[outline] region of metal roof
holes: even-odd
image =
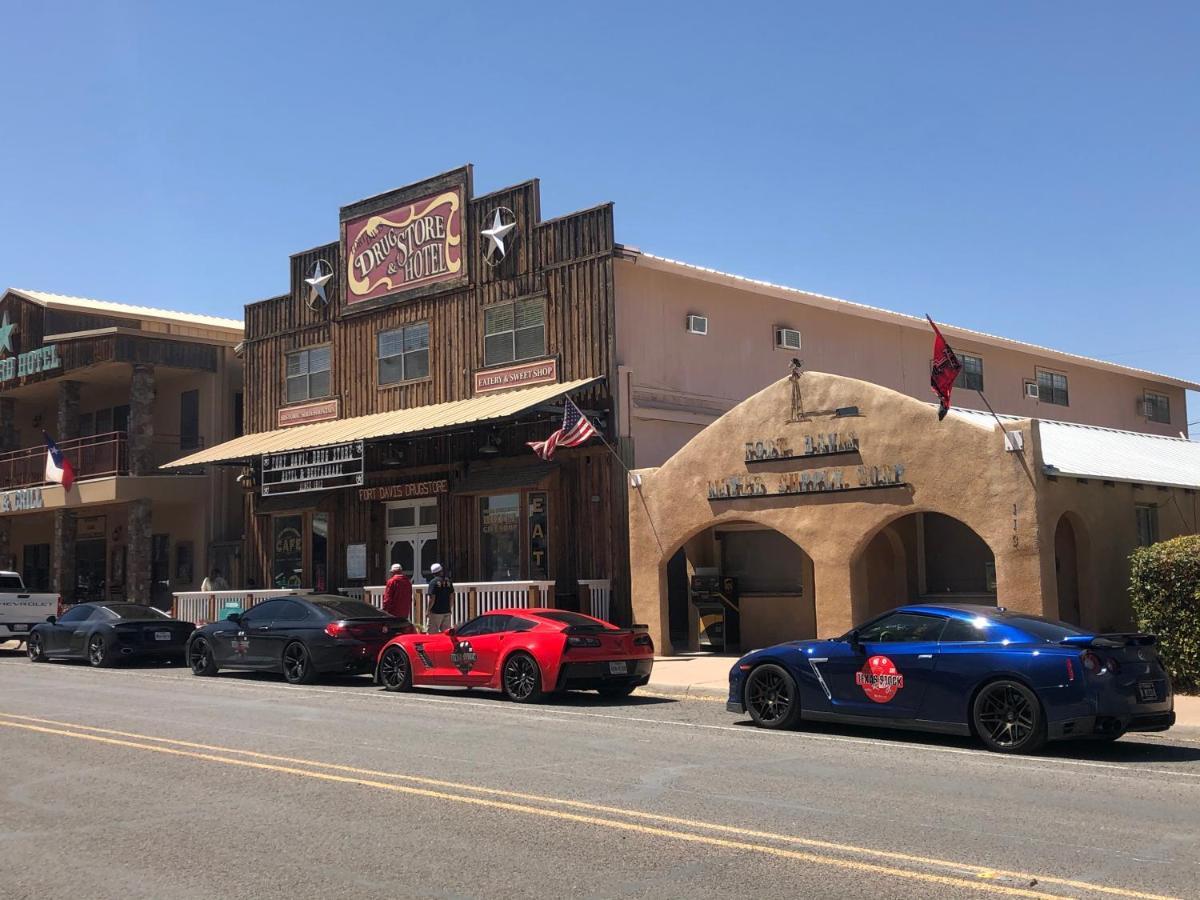
[[[93,313],[104,313],[141,319],[154,319],[166,322],[240,331],[245,330],[241,320],[161,309],[25,289],[11,288],[7,291],[48,308],[64,308]]]
[[[1160,436],[1054,421],[1041,421],[1039,426],[1044,467],[1047,474],[1187,488],[1200,488],[1200,443],[1182,438]]]
[[[413,434],[508,417],[599,381],[598,377],[589,378],[473,397],[467,399],[286,428],[246,435],[166,464],[164,469],[241,460],[261,455],[326,446],[348,442]]]
[[[636,263],[644,260],[654,268],[678,272],[744,289],[772,293],[794,302],[806,303],[826,309],[906,326],[929,329],[925,318],[735,274],[655,255],[631,246],[623,246],[623,253]],[[1028,353],[1035,352],[1043,357],[1137,377],[1191,390],[1200,390],[1200,383],[1068,352],[975,330],[939,322],[939,327],[948,338],[957,337]]]

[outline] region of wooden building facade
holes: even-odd
[[[627,501],[610,386],[615,383],[614,233],[611,204],[542,222],[537,180],[474,197],[471,167],[466,167],[342,208],[340,240],[292,256],[289,293],[246,306],[244,358],[246,384],[245,431],[251,437],[323,422],[345,423],[346,467],[319,453],[239,455],[247,470],[246,571],[249,585],[310,587],[319,590],[381,584],[395,561],[420,583],[439,561],[457,582],[553,581],[557,605],[574,606],[580,579],[612,579],[616,610],[627,608]],[[599,440],[559,451],[546,463],[526,445],[546,438],[562,424],[561,395],[511,414],[459,422],[452,404],[529,387],[581,383],[570,396],[609,440],[616,453]],[[397,434],[366,416],[430,408],[433,427]]]

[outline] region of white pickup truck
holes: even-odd
[[[0,571],[0,643],[12,640],[23,641],[33,625],[45,621],[47,617],[59,614],[60,596],[56,594],[37,594],[27,592],[20,574],[12,571]]]

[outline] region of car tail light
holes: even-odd
[[[644,646],[653,648],[653,644],[652,640],[648,634],[636,634],[633,641],[635,646]]]
[[[1105,674],[1108,670],[1104,659],[1097,654],[1091,651],[1085,651],[1081,657],[1081,661],[1084,668],[1089,674],[1096,675]]]
[[[569,636],[567,641],[568,648],[573,647],[582,647],[597,648],[601,646],[601,641],[597,638],[593,637],[575,636]]]
[[[1068,658],[1065,660],[1066,664],[1067,676],[1068,682],[1073,682],[1075,679],[1075,675],[1074,666],[1071,659]]]
[[[347,622],[342,621],[335,621],[327,624],[324,630],[327,635],[336,638],[346,637],[349,631]]]

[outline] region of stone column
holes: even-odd
[[[149,604],[152,599],[151,566],[151,502],[144,498],[133,501],[129,504],[127,522],[125,591],[126,599],[132,602]]]
[[[5,397],[0,399],[0,452],[6,452],[19,449],[19,435],[16,425],[16,401],[11,398]]]
[[[60,594],[65,602],[74,602],[76,586],[75,560],[76,514],[72,509],[57,509],[54,513],[53,541],[51,548],[51,590]]]
[[[128,442],[128,458],[130,475],[154,474],[155,469],[153,455],[153,407],[156,394],[155,373],[152,365],[134,364],[130,386],[130,404]]]
[[[54,437],[57,442],[79,438],[79,418],[80,382],[65,380],[58,383],[58,398],[57,431]]]

